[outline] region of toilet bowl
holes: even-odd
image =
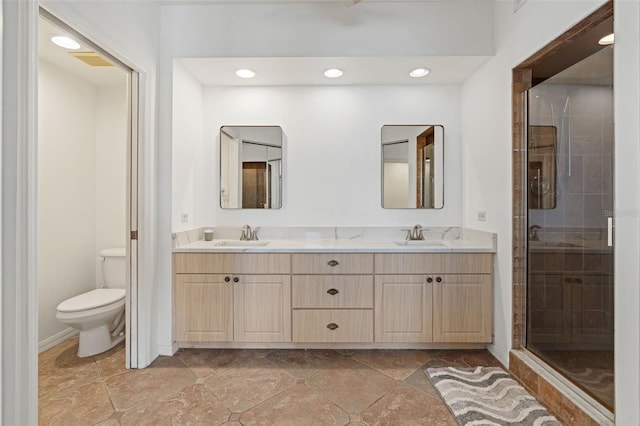
[[[78,357],[86,357],[98,354],[107,350],[124,340],[126,290],[125,289],[125,249],[107,249],[101,251],[103,275],[105,279],[106,288],[98,288],[70,298],[60,303],[57,308],[56,318],[63,323],[80,331]]]
[[[124,327],[125,289],[96,289],[66,300],[58,305],[56,319],[80,331],[78,357],[88,357],[105,351],[113,347],[124,339]]]

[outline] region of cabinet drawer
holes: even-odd
[[[311,343],[372,342],[373,338],[373,310],[293,310],[293,341]]]
[[[292,254],[292,269],[295,274],[373,274],[373,254],[317,253],[310,253],[308,254]]]
[[[293,276],[292,299],[293,308],[322,308],[326,309],[345,308],[373,308],[373,277],[369,275],[331,275],[327,276],[311,275],[299,275]]]
[[[447,273],[491,273],[493,262],[492,253],[432,253],[428,254],[420,253],[412,253],[392,254],[383,253],[379,254],[375,254],[375,270],[376,274],[424,274]]]
[[[278,253],[176,253],[174,259],[174,273],[222,273],[245,274],[285,274],[290,273],[290,255]]]

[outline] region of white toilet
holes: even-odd
[[[111,248],[100,251],[105,288],[95,289],[63,301],[58,305],[56,318],[63,323],[80,331],[78,357],[87,357],[106,351],[119,343],[124,339],[126,282],[126,254],[124,248]]]

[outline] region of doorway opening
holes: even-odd
[[[613,33],[613,4],[609,2],[573,28],[513,70],[513,109],[520,112],[513,125],[514,154],[513,199],[514,231],[514,315],[513,348],[526,350],[566,382],[578,389],[589,403],[611,413],[615,409],[613,360],[614,348],[613,264],[614,250],[612,241],[614,188],[613,60],[614,46],[603,38]]]
[[[38,106],[38,164],[37,239],[39,352],[52,348],[77,334],[81,326],[60,321],[60,312],[66,312],[61,303],[89,294],[98,296],[94,289],[121,289],[125,296],[117,301],[125,306],[107,325],[113,345],[124,338],[125,368],[137,368],[138,346],[136,338],[137,286],[137,230],[138,92],[138,73],[104,49],[41,7],[39,11]],[[110,279],[107,263],[115,261],[122,263],[122,274]],[[103,302],[93,297],[90,302],[100,308]],[[105,342],[100,348],[110,346]]]

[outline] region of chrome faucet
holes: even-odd
[[[257,231],[253,230],[253,232],[251,228],[248,224],[243,226],[240,238],[241,241],[256,241],[258,240]]]
[[[422,226],[418,224],[416,224],[411,230],[407,230],[407,233],[406,240],[424,240],[424,237],[422,231]]]
[[[543,229],[541,226],[537,225],[533,225],[529,227],[529,240],[532,241],[537,241],[541,240],[539,238],[538,231]]]

